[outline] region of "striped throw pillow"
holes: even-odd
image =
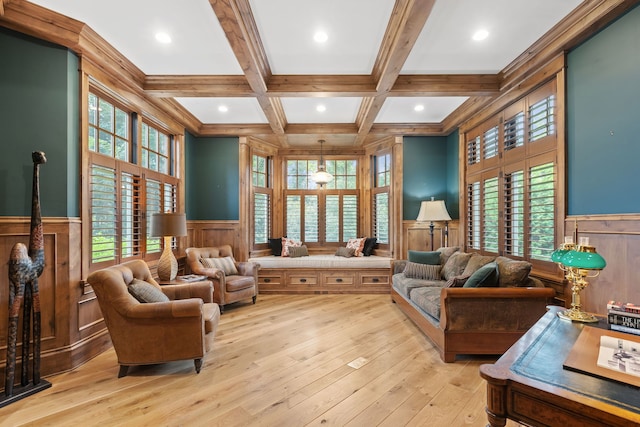
[[[441,265],[434,265],[424,264],[412,262],[407,262],[404,272],[405,277],[418,279],[425,280],[440,280]]]
[[[216,268],[221,270],[227,275],[237,275],[238,271],[235,265],[234,259],[231,257],[221,257],[217,258],[201,258],[202,265],[206,268]]]

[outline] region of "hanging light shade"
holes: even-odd
[[[333,176],[325,170],[325,166],[323,158],[323,146],[324,140],[319,140],[320,145],[321,149],[320,163],[319,163],[317,172],[312,174],[311,178],[317,185],[322,186],[332,181],[333,180]]]

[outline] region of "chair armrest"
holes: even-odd
[[[174,285],[163,285],[162,288],[163,293],[171,300],[180,300],[192,298],[198,298],[202,299],[204,303],[209,303],[213,302],[213,287],[212,282],[209,281],[205,282],[189,283]]]
[[[392,274],[402,273],[404,270],[408,261],[409,260],[393,260],[392,263]]]
[[[440,304],[441,309],[440,320],[440,326],[442,330],[477,331],[505,331],[526,330],[530,327],[546,312],[546,308],[552,301],[556,291],[551,288],[530,288],[514,287],[512,288],[445,288],[441,289]]]
[[[237,263],[237,267],[239,274],[239,275],[246,276],[257,276],[260,265],[258,263],[250,262],[239,262]]]
[[[203,301],[199,298],[192,298],[166,302],[150,303],[132,304],[124,315],[131,319],[153,319],[165,322],[175,318],[202,317],[202,311]]]
[[[193,274],[202,275],[220,280],[225,277],[224,271],[220,269],[216,268],[207,268],[202,265],[198,260],[194,262],[190,263],[190,269]]]

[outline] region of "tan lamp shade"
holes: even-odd
[[[163,237],[164,241],[164,248],[158,263],[157,270],[159,279],[163,281],[169,281],[174,280],[177,274],[178,264],[171,248],[171,239],[174,237],[187,236],[186,217],[185,213],[154,213],[151,217],[151,237]]]
[[[446,208],[444,200],[433,200],[433,197],[431,201],[422,201],[421,204],[418,216],[416,221],[420,222],[439,221],[450,221],[451,218]]]

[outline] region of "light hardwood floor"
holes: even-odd
[[[493,362],[494,358],[466,358],[451,364],[442,363],[429,341],[391,302],[388,295],[260,295],[256,305],[242,304],[227,307],[219,325],[213,352],[208,354],[200,374],[195,373],[192,360],[161,365],[131,368],[127,377],[119,379],[115,352],[111,349],[72,371],[47,378],[52,384],[51,388],[0,409],[0,426],[34,425],[41,426],[317,426],[485,426],[487,422],[485,411],[486,387],[478,372],[479,364]]]

